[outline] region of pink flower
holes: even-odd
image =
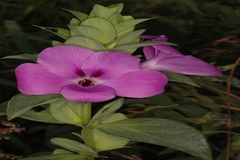
[[[217,68],[212,65],[192,56],[189,55],[185,56],[170,46],[169,45],[165,45],[159,44],[160,45],[145,46],[143,50],[144,53],[147,60],[147,61],[143,62],[142,64],[142,68],[151,69],[162,71],[172,72],[189,75],[213,76],[221,76],[223,75]],[[167,41],[167,38],[163,35],[157,36],[143,35],[145,36],[141,36],[141,38],[152,39],[150,40],[159,41]]]
[[[44,50],[38,55],[38,63],[26,63],[19,66],[15,69],[19,91],[25,94],[35,95],[54,94],[62,94],[67,99],[82,102],[96,102],[105,101],[113,98],[116,96],[140,98],[143,98],[155,95],[163,92],[164,88],[167,83],[167,79],[165,75],[156,71],[148,69],[141,69],[140,59],[127,54],[119,52],[96,52],[87,49],[74,46],[57,46],[55,47],[51,47]]]

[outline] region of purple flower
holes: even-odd
[[[156,71],[148,69],[142,69],[139,59],[130,55],[120,52],[96,52],[87,49],[74,46],[58,46],[54,47],[51,47],[44,50],[38,55],[38,63],[26,63],[19,66],[15,69],[19,91],[25,94],[35,95],[54,94],[62,94],[67,99],[82,102],[96,102],[105,101],[115,97],[116,96],[140,98],[143,98],[155,95],[163,92],[164,88],[167,83],[167,79],[165,75]]]
[[[143,51],[147,60],[147,61],[143,62],[142,64],[142,68],[152,69],[162,71],[172,72],[189,75],[213,76],[221,76],[223,75],[217,68],[212,65],[192,56],[189,55],[185,56],[170,46],[168,45],[158,44],[160,45],[144,46]],[[159,41],[167,41],[167,38],[163,35],[157,36],[143,35],[145,36],[141,36],[141,38],[152,39],[150,40]]]

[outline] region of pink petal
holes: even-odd
[[[201,60],[191,56],[184,56],[178,51],[168,45],[154,45],[150,46],[144,47],[143,51],[147,59],[147,61],[146,61],[141,64],[143,69],[144,68],[154,69],[156,70],[173,72],[190,75],[214,76],[221,76],[222,74],[219,70],[212,65],[205,62]],[[140,37],[145,38],[153,40],[163,41],[167,41],[167,39],[164,35],[156,36],[145,35]]]
[[[168,45],[155,45],[151,46],[153,47],[160,52],[164,52],[166,54],[170,53],[171,54],[175,54],[177,56],[182,56],[182,54],[178,51],[172,47]],[[146,54],[145,51],[144,54]]]
[[[54,47],[51,47],[44,50],[39,54],[38,59],[38,63],[42,65],[44,68],[53,73],[61,76],[71,78],[75,78],[79,77],[78,73],[81,69],[82,64],[88,56],[95,54],[96,53],[92,51],[84,48],[73,46],[58,46]]]
[[[156,63],[151,60],[147,61],[142,64],[143,68],[149,68],[157,70],[164,71],[179,73],[188,75],[192,75],[211,76],[219,76],[223,75],[217,68],[212,65],[201,60],[192,56],[183,56],[179,57],[174,57],[162,59],[160,60]]]
[[[140,98],[144,98],[148,97],[164,92],[164,89],[167,83],[167,77],[163,74],[159,72],[151,70],[145,69],[144,69],[137,72],[130,73],[121,77],[117,79],[110,80],[105,82],[104,85],[107,85],[115,89],[118,96],[127,97]]]
[[[140,70],[140,59],[137,58],[128,54],[119,52],[99,52],[95,54],[86,59],[83,63],[82,69],[88,76],[95,77],[102,79],[116,78],[131,72]]]
[[[165,35],[161,35],[155,39],[153,40],[163,41],[167,41],[168,39]]]
[[[61,91],[61,93],[66,99],[74,101],[83,102],[99,102],[108,100],[114,98],[116,95],[116,93],[114,89],[107,86],[101,85],[95,85],[86,87],[82,87],[76,84],[72,84],[70,85],[64,86]]]
[[[149,68],[154,69],[154,67],[157,71],[156,67],[157,68],[159,67],[155,66],[156,64],[164,59],[170,58],[175,57],[173,58],[177,57],[179,57],[174,54],[167,53],[169,54],[167,54],[163,52],[159,52],[161,53],[158,53],[153,57],[152,58],[147,60],[147,61],[141,63],[141,67],[144,68]]]
[[[168,45],[156,44],[158,45],[152,45],[152,47],[155,49],[155,54],[157,50],[158,52],[159,53],[163,52],[165,53],[169,53],[179,55],[179,56],[182,55],[181,53],[172,47]],[[166,39],[165,35],[156,36],[146,35],[142,35],[141,38],[152,39],[150,40],[159,41],[163,41],[163,42],[167,41],[167,37]],[[146,49],[144,48],[149,47],[151,46],[147,46],[145,47],[144,47],[143,51],[147,59],[150,59],[148,58],[153,56],[151,56],[154,52],[152,50],[154,49],[148,50],[150,49]]]
[[[150,46],[145,46],[143,49],[143,51],[147,60],[148,60],[155,57],[159,52],[160,51],[157,51],[154,47]]]
[[[20,92],[27,94],[39,95],[46,94],[55,94],[59,93],[61,88],[65,85],[71,83],[59,76],[51,73],[46,70],[40,65],[38,64],[26,63],[21,65],[16,68],[15,72],[17,79],[18,88]]]

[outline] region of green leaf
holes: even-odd
[[[72,152],[67,150],[61,149],[55,149],[52,154],[54,155],[59,154],[75,154]]]
[[[0,58],[1,59],[15,59],[26,60],[33,61],[37,61],[37,58],[38,54],[20,54],[18,55],[13,55],[7,56]]]
[[[232,69],[235,64],[230,64],[222,66],[221,67],[221,71],[227,71]]]
[[[129,143],[130,140],[126,138],[121,137],[108,134],[96,128],[93,128],[92,130],[92,134],[95,146],[96,151],[105,151],[110,150],[117,149],[125,147],[125,145]],[[126,119],[128,118],[123,114],[121,113],[115,113],[113,114],[107,114],[100,119],[99,124],[104,123],[110,123]]]
[[[49,27],[43,27],[35,25],[34,26],[44,30],[52,33],[66,40],[67,39],[71,37],[70,32],[69,30],[61,28]]]
[[[122,137],[128,138],[135,141],[139,142],[143,142],[153,144],[164,146],[185,152],[199,158],[206,160],[212,160],[211,150],[205,139],[200,132],[193,128],[187,125],[174,121],[165,119],[149,118],[137,118],[133,119],[129,119],[112,123],[101,124],[97,126],[97,128],[109,134]]]
[[[89,159],[85,156],[78,155],[68,154],[56,154],[52,155],[48,155],[33,157],[23,158],[20,160],[87,160]]]
[[[116,37],[119,37],[123,35],[131,32],[134,31],[135,27],[135,25],[134,25],[124,28],[124,23],[122,22],[131,21],[129,20],[133,20],[135,19],[131,16],[129,15],[127,16],[122,16],[122,21],[118,23],[115,25],[114,26],[116,33]],[[122,30],[120,31],[121,28],[119,28],[119,31],[116,30],[116,26],[118,25],[120,27],[122,27]]]
[[[134,30],[134,27],[135,25],[148,20],[150,19],[134,19],[130,16],[131,18],[128,20],[126,20],[115,25],[114,27],[116,31],[117,35],[115,36],[117,37],[121,36]],[[130,31],[129,29],[130,27]],[[126,30],[128,31],[125,31]]]
[[[138,48],[131,48],[129,49],[121,50],[122,52],[130,54],[134,53]],[[139,42],[140,40],[140,38],[138,38],[134,40],[132,44],[135,44]]]
[[[24,113],[19,116],[20,117],[24,119],[27,119],[33,121],[48,123],[55,123],[59,124],[62,122],[60,122],[52,116],[49,110],[49,108],[47,108],[44,110],[39,112],[33,111],[35,110],[30,110]]]
[[[75,33],[76,33],[76,35],[87,37],[95,40],[98,41],[98,39],[101,39],[104,35],[104,33],[99,29],[95,27],[88,26],[84,26],[82,25],[80,26],[69,26],[69,27],[71,30],[72,31]]]
[[[137,41],[135,40],[138,39],[139,39],[141,34],[145,32],[147,30],[145,29],[140,29],[142,30],[137,30],[128,34],[126,34],[123,36],[117,38],[116,40],[118,41],[117,45],[122,45],[129,44]]]
[[[88,15],[84,13],[76,11],[66,9],[62,8],[62,9],[67,11],[71,13],[77,17],[80,21],[83,21],[87,19],[88,17]]]
[[[123,18],[121,14],[117,13],[113,14],[109,19],[109,23],[110,21],[113,26],[123,21]]]
[[[85,103],[77,102],[69,101],[69,100],[62,98],[50,104],[49,109],[50,107],[50,112],[53,117],[59,121],[64,123],[73,124],[80,126],[81,126],[81,120],[82,122],[81,116],[82,112],[82,108],[84,104]]]
[[[82,23],[81,25],[85,26],[89,26],[94,27],[99,29],[104,33],[102,37],[90,37],[96,40],[102,44],[106,44],[111,41],[114,40],[115,36],[115,30],[111,23],[104,19],[100,18],[97,18],[96,17],[88,19],[83,22]]]
[[[123,3],[118,3],[120,4],[115,4],[107,7],[109,8],[115,13],[120,13],[123,9],[124,6]]]
[[[95,147],[96,151],[104,151],[117,149],[122,148],[130,141],[129,139],[117,136],[114,136],[110,134],[106,134],[106,133],[96,128],[93,128],[92,132],[93,140],[94,138]]]
[[[105,46],[106,48],[110,50],[112,47],[113,49],[113,45],[111,44],[115,44],[114,48],[116,46],[117,46],[129,44],[134,43],[136,40],[137,38],[139,42],[139,38],[142,33],[145,32],[145,29],[140,29],[142,30],[136,30],[138,31],[131,32],[120,37],[119,37]]]
[[[55,47],[53,46],[58,46],[63,45],[63,43],[58,41],[52,41],[52,46]]]
[[[104,116],[101,120],[100,123],[110,123],[122,120],[127,119],[127,118],[124,114],[120,113],[115,113],[113,114]]]
[[[31,108],[45,104],[48,104],[57,100],[63,96],[59,95],[53,95],[55,94],[49,95],[29,95],[21,94],[21,93],[11,98],[8,103],[7,112],[8,120],[10,120],[16,117],[17,117],[31,109]]]
[[[183,83],[193,86],[197,87],[201,87],[198,85],[192,80],[186,76],[179,74],[171,72],[163,72],[168,78],[169,81],[171,81]]]
[[[107,20],[115,13],[110,9],[106,7],[102,6],[98,4],[95,4],[93,8],[93,11],[97,17],[100,17]]]
[[[99,157],[97,153],[98,152],[96,152],[91,148],[83,144],[76,141],[64,138],[52,138],[50,141],[54,144],[61,147],[71,151],[76,152],[80,154],[84,154],[90,156]]]
[[[72,134],[78,137],[83,140],[83,138],[81,134],[75,132],[71,132]]]
[[[0,106],[0,116],[5,115],[6,115],[7,104],[9,103],[5,102],[3,103],[1,103]]]
[[[107,115],[111,115],[118,109],[122,106],[124,99],[122,98],[109,103],[99,110],[92,118],[88,124],[87,127],[91,126],[96,125],[99,123],[100,119]]]
[[[192,104],[186,103],[188,104],[183,104],[177,107],[176,106],[176,110],[177,110],[181,113],[182,113],[186,116],[192,118],[198,117],[202,117],[205,114],[209,112],[209,109],[207,109],[198,105],[194,104]],[[205,119],[199,119],[201,121]]]
[[[129,49],[141,47],[146,46],[160,44],[175,45],[175,44],[167,42],[157,41],[146,41],[142,42],[130,44],[121,45],[114,48],[112,50],[116,51],[120,51]]]
[[[89,15],[88,18],[88,19],[91,18],[96,17],[96,16],[93,10],[92,10]]]
[[[81,23],[81,21],[75,18],[72,18],[70,22],[70,25],[75,26],[79,26]]]
[[[69,45],[73,45],[83,47],[91,50],[98,51],[106,51],[106,49],[103,45],[96,41],[90,38],[85,37],[81,36],[74,36],[76,37],[71,37],[71,38],[64,42],[64,44]]]

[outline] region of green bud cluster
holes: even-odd
[[[93,8],[89,15],[76,11],[66,10],[73,14],[77,18],[72,18],[68,27],[69,29],[58,28],[46,27],[39,27],[45,30],[49,31],[63,38],[66,42],[52,41],[52,46],[63,45],[73,45],[82,47],[90,49],[96,51],[120,51],[131,54],[139,47],[149,45],[149,43],[144,42],[140,42],[140,36],[146,29],[135,30],[135,25],[150,19],[134,19],[131,15],[124,16],[120,14],[123,8],[123,4],[121,3],[107,7],[96,4]],[[56,32],[52,31],[56,29]]]

